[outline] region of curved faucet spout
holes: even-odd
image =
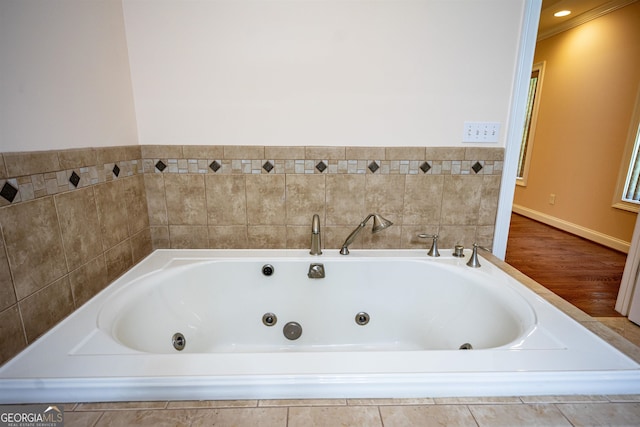
[[[349,235],[344,242],[340,251],[340,254],[345,255],[349,254],[348,246],[353,242],[359,233],[366,225],[369,219],[373,217],[372,233],[376,233],[385,229],[389,227],[393,224],[392,222],[375,213],[372,213],[367,216]]]
[[[320,219],[318,214],[314,214],[312,220],[311,240],[311,244],[310,255],[322,255],[321,244]]]

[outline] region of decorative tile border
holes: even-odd
[[[386,153],[387,158],[347,159],[325,158],[266,159],[256,158],[265,151],[263,147],[224,147],[224,153],[216,146],[203,148],[221,156],[216,158],[181,158],[177,157],[163,158],[158,157],[110,161],[100,164],[54,170],[49,166],[41,173],[0,179],[0,207],[14,204],[140,174],[160,173],[197,174],[364,174],[391,175],[501,175],[503,166],[502,149],[463,148],[445,147],[430,149],[415,147],[370,148],[364,147],[291,147],[291,154],[298,156],[324,154],[340,157],[342,153],[346,155],[377,154],[382,156]],[[193,146],[171,146],[158,148],[164,153],[182,154],[183,149],[192,155]],[[51,156],[56,158],[56,151],[38,153],[39,157]],[[140,147],[114,147],[113,152],[119,150],[125,155],[127,149]],[[236,156],[245,153],[249,158],[242,159],[226,158],[232,155]],[[14,165],[13,170],[29,170],[28,166]],[[61,158],[69,152],[63,150],[58,152]],[[474,156],[470,161],[464,157]],[[435,158],[426,158],[430,153]],[[278,147],[286,151],[287,147]],[[5,154],[5,163],[9,160]],[[411,159],[402,159],[403,155]]]

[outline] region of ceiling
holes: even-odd
[[[582,24],[605,14],[634,2],[635,0],[543,0],[538,32],[538,40],[544,39],[552,36],[558,33]],[[570,15],[565,17],[557,18],[552,15],[556,12],[564,9],[573,11]]]

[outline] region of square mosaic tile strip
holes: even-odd
[[[280,159],[174,158],[145,158],[143,159],[125,160],[76,168],[8,178],[0,181],[0,207],[90,186],[143,173],[214,174],[366,174],[389,175],[421,174],[438,175],[502,175],[503,160],[476,159],[472,160],[429,159],[413,160],[352,159]],[[461,148],[442,149],[443,157],[447,157],[448,153],[465,153]],[[474,154],[480,157],[485,153],[481,150],[475,149]],[[495,149],[488,149],[487,157],[492,158]],[[181,152],[181,146],[174,146],[176,152]]]

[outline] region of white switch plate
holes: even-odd
[[[464,122],[464,129],[462,142],[498,142],[501,124],[498,122]]]

